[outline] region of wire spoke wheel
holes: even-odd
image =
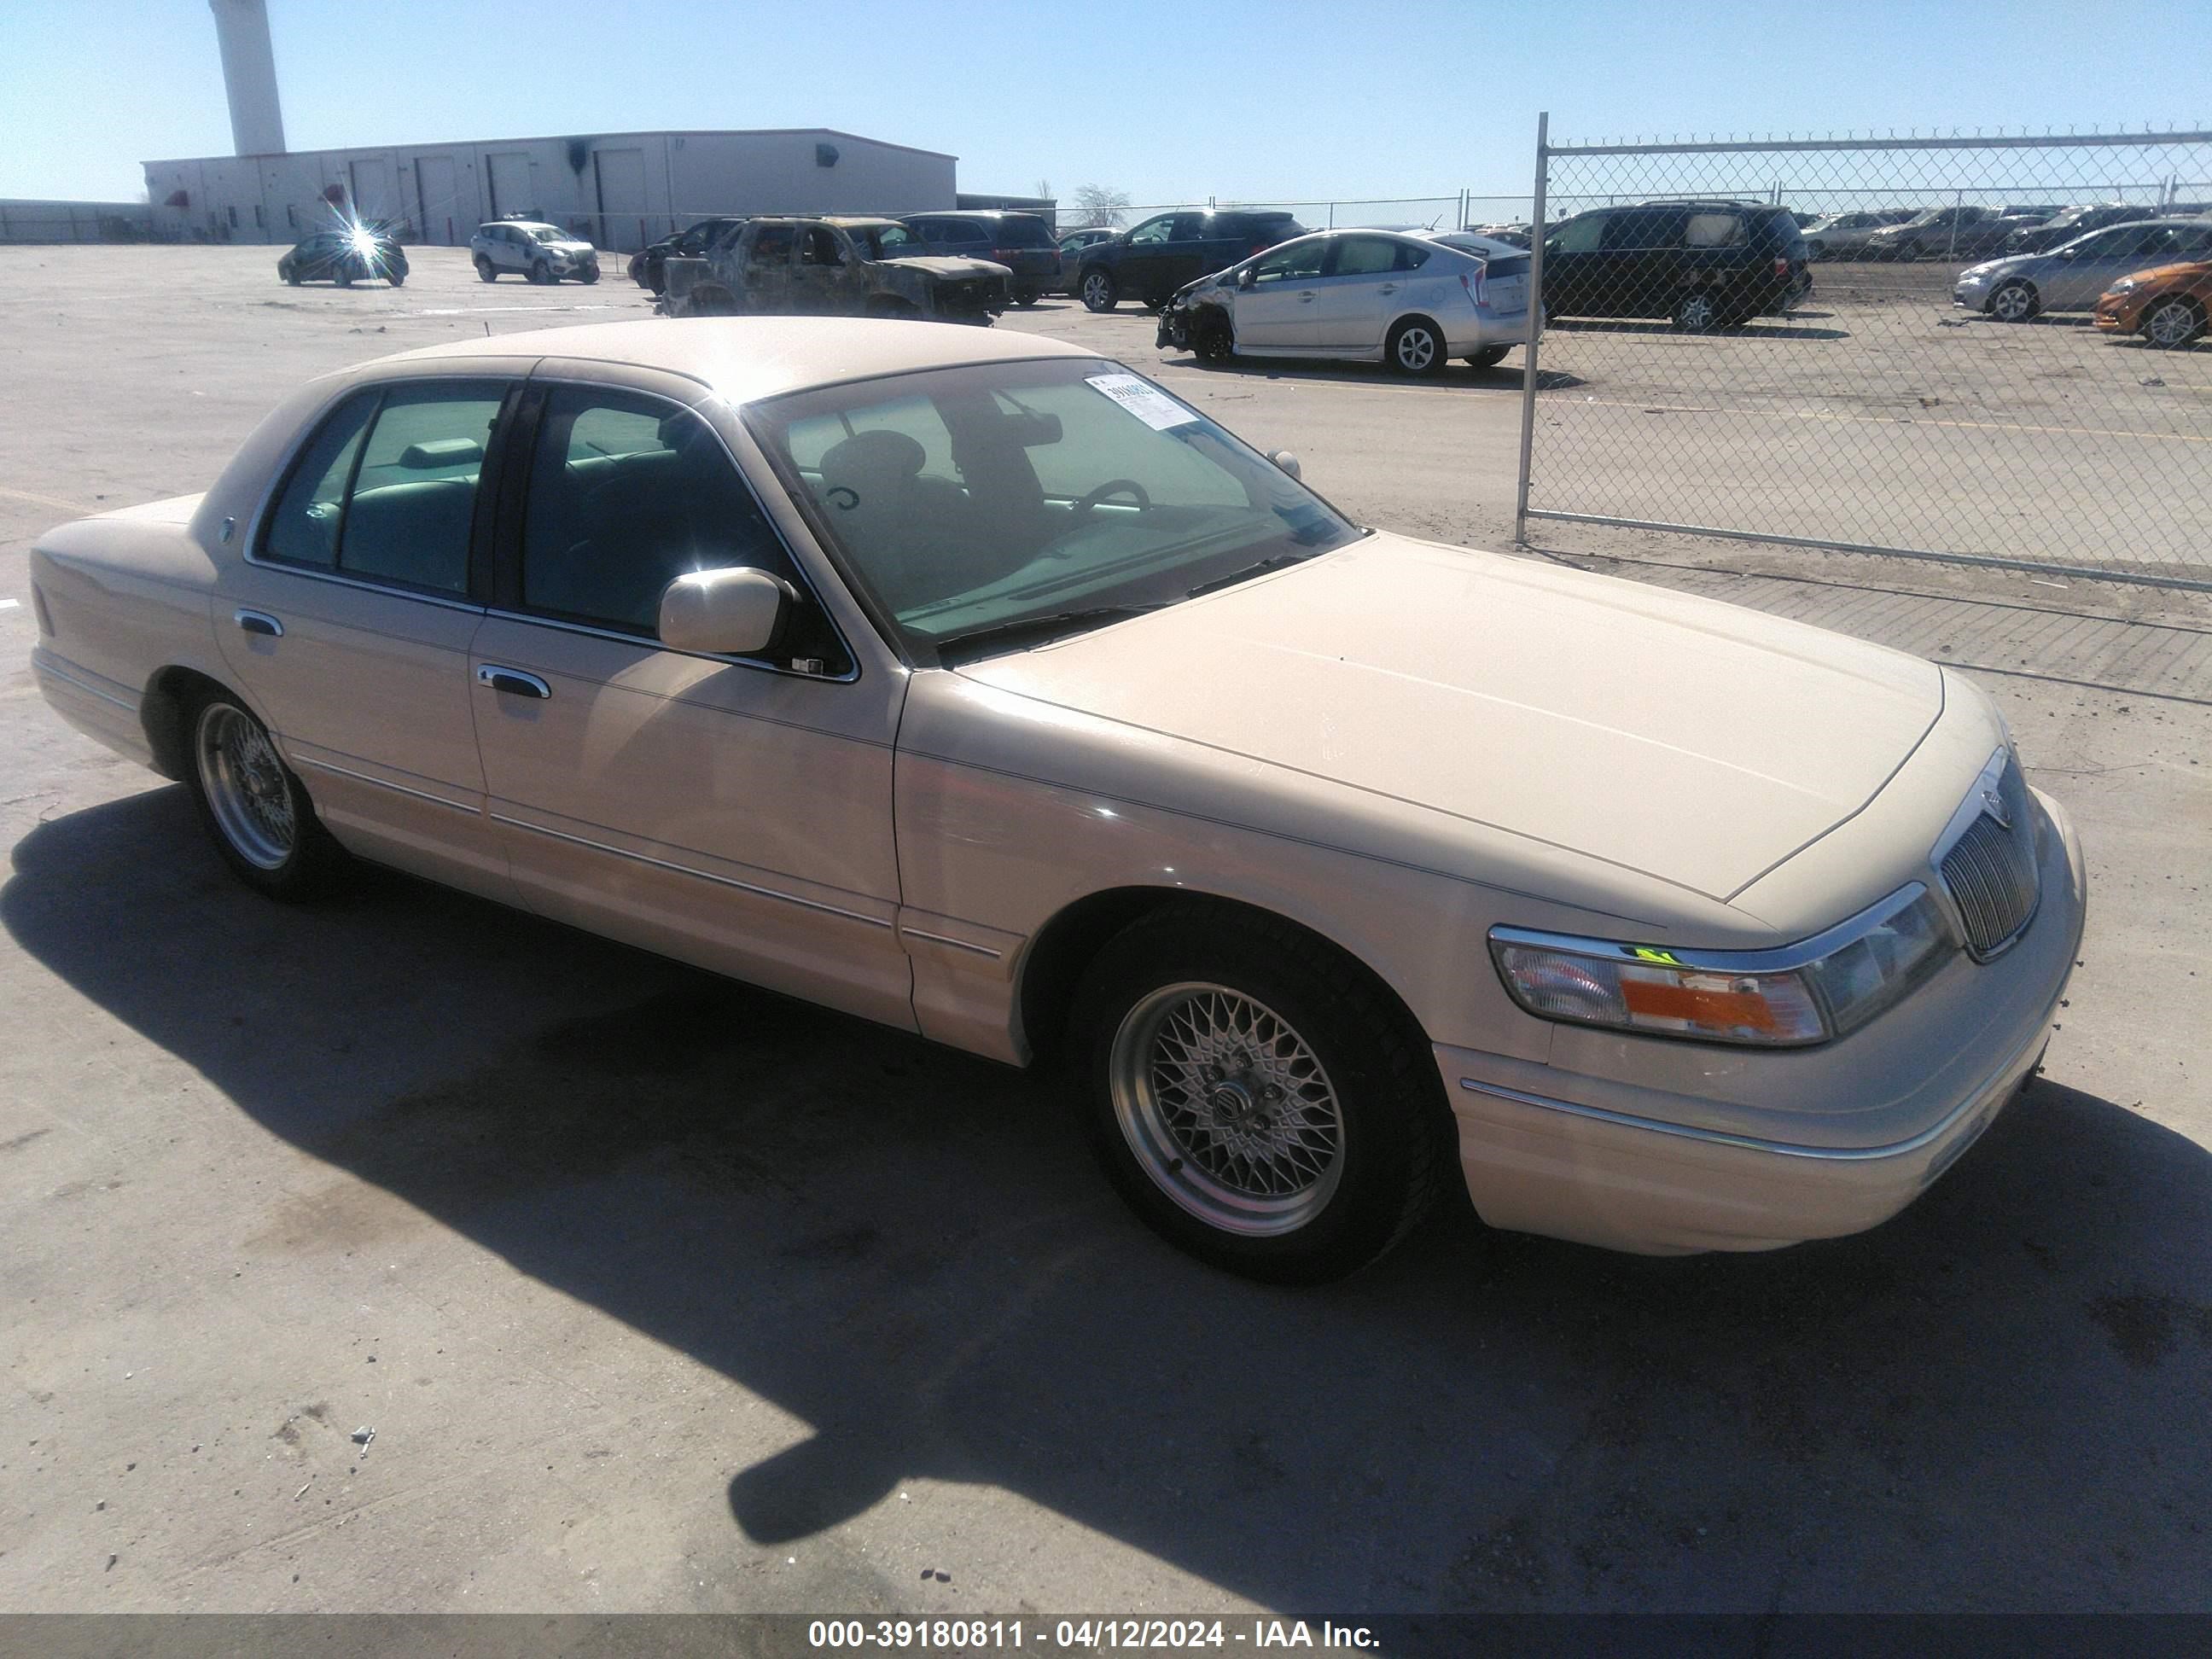
[[[1192,981],[1159,988],[1139,1001],[1121,1020],[1110,1049],[1109,1085],[1121,1133],[1144,1172],[1176,1205],[1210,1226],[1246,1237],[1273,1237],[1304,1227],[1328,1205],[1343,1176],[1346,1124],[1334,1085],[1310,1044],[1266,1005],[1224,985]]]
[[[298,828],[291,791],[283,765],[266,732],[246,714],[228,703],[213,702],[202,712],[195,735],[195,759],[208,808],[222,836],[240,858],[260,871],[277,872],[291,858],[297,843]]]

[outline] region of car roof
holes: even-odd
[[[927,325],[904,319],[743,317],[739,318],[651,319],[530,331],[422,348],[375,360],[348,373],[445,360],[511,359],[520,367],[546,358],[628,365],[684,376],[704,384],[732,404],[754,402],[805,389],[922,369],[1052,357],[1102,358],[1097,353],[1039,335]]]

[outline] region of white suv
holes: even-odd
[[[533,283],[553,283],[568,276],[585,283],[597,283],[599,272],[597,251],[591,243],[549,223],[518,220],[491,222],[480,225],[470,240],[476,269],[482,281],[491,283],[503,272],[520,273]]]

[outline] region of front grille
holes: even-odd
[[[2040,899],[2032,804],[2016,761],[2008,759],[1995,789],[2001,811],[1984,805],[1941,860],[1940,872],[1944,885],[1956,904],[1966,930],[1967,948],[1977,959],[1986,961],[2002,951],[2026,930]]]

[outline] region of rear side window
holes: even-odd
[[[1721,247],[1740,245],[1746,240],[1746,228],[1741,216],[1727,212],[1693,212],[1688,216],[1684,232],[1685,245],[1695,248]],[[1782,240],[1779,224],[1769,228]]]
[[[260,551],[266,559],[436,593],[465,593],[477,482],[506,388],[501,382],[457,381],[360,393],[331,415],[302,453],[272,514]]]
[[[1400,246],[1382,238],[1358,236],[1344,238],[1338,243],[1330,274],[1341,277],[1389,273],[1401,268],[1399,264]]]
[[[1012,215],[999,222],[996,245],[1008,247],[1047,248],[1054,246],[1050,230],[1042,219],[1029,216]]]

